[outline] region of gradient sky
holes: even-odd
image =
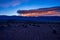
[[[56,6],[60,6],[60,0],[0,0],[0,15],[18,15],[17,12],[17,10],[20,10],[18,9],[23,10],[36,9],[39,8],[44,8]]]

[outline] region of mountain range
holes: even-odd
[[[0,16],[0,22],[11,20],[21,22],[31,21],[34,22],[60,22],[60,16],[45,16],[33,17],[28,17],[16,16]]]

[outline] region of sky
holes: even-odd
[[[60,0],[0,0],[0,15],[10,15],[8,16],[14,15],[18,15],[17,10],[28,10],[32,9],[45,8],[57,6],[60,6]]]

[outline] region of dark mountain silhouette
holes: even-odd
[[[60,22],[60,16],[45,16],[33,17],[28,17],[16,16],[0,16],[0,22],[6,21],[9,20],[19,21],[18,22],[20,21],[21,22],[31,21],[36,22]]]

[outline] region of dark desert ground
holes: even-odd
[[[53,16],[49,17],[45,16],[47,17],[40,16],[42,17],[39,17],[35,18],[37,17],[25,17],[11,16],[12,17],[8,16],[0,16],[0,40],[60,40],[60,17],[55,16],[51,17]],[[34,22],[33,20],[34,18]],[[23,21],[23,19],[24,19],[24,20]]]

